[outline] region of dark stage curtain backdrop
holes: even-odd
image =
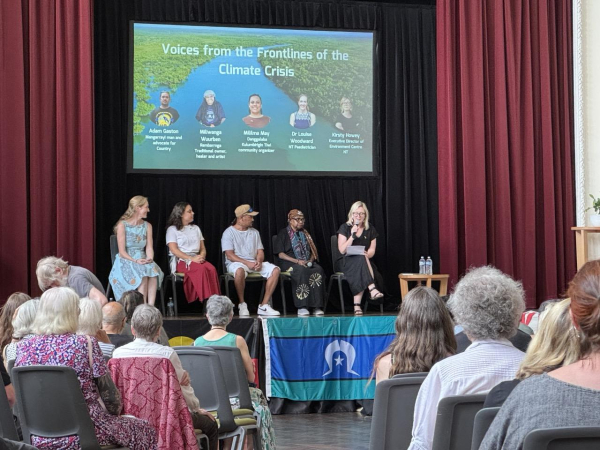
[[[572,39],[572,1],[484,0],[437,0],[437,19],[438,127],[440,254],[442,272],[450,273],[453,281],[470,266],[492,264],[522,281],[527,293],[527,303],[531,308],[547,298],[555,298],[564,292],[568,282],[575,272],[574,238],[570,229],[575,221],[573,194]]]
[[[438,248],[435,62],[435,8],[431,6],[408,6],[371,3],[320,1],[184,0],[166,2],[158,0],[95,0],[96,146],[97,255],[98,274],[105,280],[110,268],[109,238],[113,224],[126,208],[129,197],[138,194],[149,196],[157,261],[166,269],[165,224],[174,203],[184,200],[190,202],[196,212],[196,220],[205,235],[209,261],[220,264],[219,248],[221,235],[233,218],[233,210],[238,204],[249,203],[260,212],[255,223],[270,259],[271,236],[286,225],[287,212],[293,208],[300,208],[307,217],[306,228],[311,232],[320,250],[322,264],[328,273],[332,271],[330,237],[346,219],[349,207],[356,200],[366,201],[371,213],[371,221],[380,233],[375,260],[386,277],[388,290],[397,295],[399,291],[397,273],[416,270],[419,256],[428,253],[437,261]],[[126,174],[128,61],[129,19],[148,21],[186,22],[223,24],[376,30],[378,39],[376,84],[379,103],[378,176],[367,178],[340,178],[138,175]]]
[[[94,268],[94,234],[95,216],[94,203],[93,128],[92,19],[91,1],[52,0],[40,2],[36,0],[16,0],[0,2],[0,44],[2,75],[0,86],[0,102],[9,106],[6,117],[0,123],[0,239],[1,302],[13,291],[24,291],[36,295],[40,293],[35,275],[36,262],[43,256],[52,255],[62,256],[72,264]]]

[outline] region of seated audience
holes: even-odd
[[[111,358],[115,347],[111,342],[106,333],[102,328],[102,311],[100,305],[95,301],[88,298],[81,298],[79,306],[80,307],[79,322],[77,334],[82,335],[87,335],[96,338],[99,346],[105,358]]]
[[[143,296],[136,290],[125,291],[120,301],[126,314],[126,321],[121,334],[127,336],[133,337],[131,330],[131,320],[136,307],[144,303]],[[159,337],[157,343],[168,346],[169,344],[169,339],[163,327],[161,327]]]
[[[525,308],[523,288],[520,284],[493,267],[486,266],[471,270],[460,280],[450,298],[448,305],[458,323],[473,343],[464,352],[447,358],[435,364],[420,388],[415,405],[414,420],[410,450],[428,450],[432,447],[438,404],[441,399],[449,396],[487,393],[492,388],[500,382],[513,379],[525,354],[514,347],[508,339],[516,333],[520,317]]]
[[[201,337],[198,337],[194,343],[195,346],[224,346],[237,347],[241,353],[248,381],[253,384],[255,379],[254,365],[249,353],[249,349],[243,337],[227,332],[226,328],[233,318],[233,304],[228,297],[219,295],[213,295],[208,299],[206,312],[206,316],[211,326],[211,330]],[[273,429],[272,416],[265,397],[261,390],[254,387],[250,387],[250,392],[254,410],[260,414],[261,418],[261,438],[263,450],[271,450],[275,449],[275,435]]]
[[[3,351],[4,347],[12,341],[13,329],[12,323],[16,309],[27,301],[31,299],[30,295],[20,292],[16,292],[9,296],[6,302],[2,307],[0,315],[0,351]]]
[[[156,431],[146,422],[138,419],[118,416],[121,409],[121,397],[108,373],[108,368],[95,339],[75,334],[78,325],[79,307],[79,297],[75,291],[66,287],[50,288],[42,295],[38,311],[32,329],[36,335],[24,341],[18,346],[15,366],[46,365],[71,367],[76,371],[100,446],[114,444],[127,447],[133,450],[157,449]],[[79,437],[75,435],[59,438],[32,436],[32,444],[40,449],[51,448],[71,449],[79,447]],[[101,398],[107,410],[102,407]]]
[[[133,336],[124,335],[120,334],[122,331],[126,322],[126,315],[122,305],[118,302],[110,302],[102,307],[102,327],[113,345],[117,348],[133,341]]]
[[[456,353],[456,342],[453,330],[453,323],[447,308],[434,289],[418,286],[410,291],[402,302],[398,315],[395,322],[396,336],[387,349],[374,360],[374,369],[377,383],[398,374],[421,372],[429,372],[432,366],[439,361]]]
[[[115,349],[113,358],[146,357],[168,358],[175,368],[184,398],[191,414],[194,427],[202,430],[208,436],[210,443],[208,447],[212,450],[218,450],[218,427],[212,414],[200,408],[199,402],[190,383],[189,375],[182,367],[181,362],[176,352],[171,348],[156,343],[162,324],[162,315],[154,306],[142,304],[135,309],[131,323],[132,332],[136,339],[132,342]]]
[[[60,258],[51,256],[40,259],[37,265],[36,274],[39,286],[42,292],[52,287],[71,287],[78,295],[81,298],[87,297],[99,301],[102,306],[108,302],[103,286],[95,275],[85,268],[70,265],[65,261]]]
[[[8,361],[16,359],[16,351],[18,343],[25,339],[33,336],[32,329],[32,325],[38,310],[39,303],[39,299],[32,299],[19,306],[15,312],[13,322],[13,329],[12,342],[4,348],[3,357],[6,368],[8,369]]]
[[[575,333],[580,338],[581,348],[580,358],[575,362],[546,373],[528,378],[520,383],[504,403],[480,446],[481,450],[502,449],[521,449],[526,435],[534,429],[576,426],[597,426],[600,422],[600,259],[586,263],[575,276],[568,287],[567,296],[571,298],[570,313]]]
[[[570,299],[566,299],[545,309],[540,318],[538,332],[533,338],[514,380],[502,382],[491,390],[486,399],[484,407],[494,407],[501,406],[509,395],[519,382],[534,375],[545,373],[566,365],[572,364],[579,359],[580,345],[579,340],[575,334],[570,314]]]
[[[526,352],[530,343],[532,338],[530,334],[520,329],[521,325],[520,323],[515,334],[508,339],[513,345],[516,348],[522,351],[522,352]],[[455,335],[457,343],[457,353],[461,353],[465,351],[472,343],[472,342],[462,329]]]

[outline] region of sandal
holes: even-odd
[[[362,316],[363,314],[363,312],[361,308],[361,304],[359,303],[354,303],[354,315],[357,316]]]
[[[373,287],[369,289],[370,296],[370,300],[374,301],[377,300],[382,299],[384,296],[384,294],[379,291],[374,285]]]

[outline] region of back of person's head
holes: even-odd
[[[571,298],[571,311],[574,325],[579,331],[581,335],[581,356],[584,357],[595,352],[600,351],[600,260],[588,261],[577,273],[571,281],[566,295]]]
[[[229,322],[233,313],[233,304],[227,296],[219,295],[213,295],[207,300],[206,313],[209,323],[213,326],[221,326],[225,327]]]
[[[492,266],[485,266],[471,269],[457,284],[448,302],[448,306],[452,312],[458,325],[463,327],[468,337],[472,340],[491,340],[508,339],[516,334],[520,318],[525,308],[524,297],[525,295],[521,284]]]
[[[42,294],[37,313],[32,328],[34,334],[42,335],[74,333],[77,331],[79,314],[79,297],[73,289],[66,287],[55,287],[48,290]]]
[[[138,305],[144,304],[144,298],[142,294],[136,290],[131,290],[124,293],[119,301],[122,305],[125,312],[128,324],[131,321],[133,314]]]
[[[375,366],[382,357],[391,354],[392,358],[389,377],[397,374],[417,372],[428,372],[435,363],[455,353],[457,346],[453,329],[453,323],[448,310],[436,291],[430,288],[420,286],[411,290],[402,302],[399,313],[395,322],[396,336],[386,351],[376,358]]]
[[[131,322],[133,334],[138,338],[148,341],[155,341],[156,337],[157,337],[163,322],[161,313],[158,309],[151,305],[145,304],[141,304],[135,310]]]
[[[15,317],[12,323],[13,327],[13,332],[12,336],[16,339],[20,339],[29,334],[32,334],[32,326],[36,316],[40,301],[36,298],[31,300],[27,301],[17,308]]]
[[[79,322],[77,334],[95,336],[98,331],[102,328],[102,310],[100,304],[95,300],[86,297],[80,299],[79,304],[80,309],[79,318]]]
[[[580,343],[572,324],[570,313],[570,300],[566,299],[547,306],[541,316],[538,331],[534,336],[528,347],[526,354],[515,377],[522,380],[531,376],[548,372],[564,365],[570,364],[578,360],[580,355]]]
[[[103,325],[108,325],[108,326],[117,328],[122,327],[126,318],[125,310],[119,302],[110,302],[102,307],[102,321]]]
[[[58,283],[60,286],[64,286],[66,279],[63,271],[68,268],[68,263],[62,259],[52,256],[48,257],[45,257],[39,260],[37,264],[36,273],[38,284],[41,290],[44,291],[54,283]]]
[[[30,299],[30,296],[21,292],[15,292],[9,296],[6,302],[3,306],[0,315],[0,349],[9,343],[10,344],[13,333],[13,327],[12,323],[14,314],[18,307],[22,305]]]

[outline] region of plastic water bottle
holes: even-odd
[[[170,296],[169,301],[167,304],[167,316],[172,317],[175,315],[174,310],[174,305],[172,297],[171,298]]]
[[[425,274],[430,275],[434,274],[433,273],[433,269],[432,268],[433,262],[430,256],[429,258],[429,255],[425,263]]]
[[[419,261],[419,274],[425,274],[425,268],[426,262],[424,257],[422,255]]]

